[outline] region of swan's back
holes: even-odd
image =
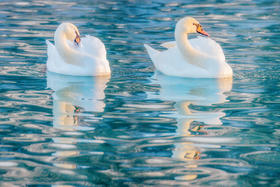
[[[223,51],[220,45],[215,41],[208,37],[203,37],[199,36],[197,37],[189,40],[193,48],[194,48],[199,51],[208,55],[225,61],[225,59]]]
[[[185,61],[183,57],[180,53],[177,47],[177,46],[166,49],[168,50],[163,51],[159,51],[154,49],[148,45],[144,44],[145,47],[148,52],[148,53],[151,58],[154,65],[156,69],[165,74],[173,76],[179,76],[186,77],[187,74],[190,77],[210,77],[209,73],[205,69],[201,69],[200,67],[190,64],[186,62]]]
[[[81,39],[81,45],[79,49],[80,51],[90,55],[91,56],[96,57],[94,58],[106,59],[106,51],[105,46],[101,40],[96,37],[91,36],[87,35],[86,37],[82,38]]]

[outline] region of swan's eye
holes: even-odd
[[[194,25],[198,28],[196,29],[200,29],[202,26],[200,24],[194,23],[192,24]]]

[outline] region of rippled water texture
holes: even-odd
[[[163,0],[97,1],[83,0],[75,2],[55,0],[44,1],[40,0],[12,1],[0,1],[0,171],[0,186],[27,185],[67,185],[71,186],[114,185],[130,186],[135,185],[182,185],[233,186],[280,185],[280,75],[280,33],[280,1],[259,0],[251,1],[203,1]],[[234,80],[196,79],[188,79],[169,77],[155,72],[152,64],[142,44],[147,43],[157,48],[160,43],[173,40],[173,32],[176,21],[186,15],[190,15],[198,19],[212,38],[221,44],[228,62],[234,70]],[[58,24],[63,21],[70,21],[77,25],[82,35],[87,34],[97,36],[105,43],[113,75],[109,78],[75,77],[46,73],[46,38],[53,42],[53,34]]]

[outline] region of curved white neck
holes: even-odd
[[[176,25],[175,32],[175,38],[177,46],[180,52],[187,62],[196,66],[198,66],[202,68],[206,68],[204,63],[203,62],[203,61],[205,55],[201,53],[192,47],[188,39],[188,33],[184,32],[181,28],[180,25]]]
[[[226,63],[222,50],[223,49],[219,49],[219,45],[212,42],[213,44],[210,43],[209,45],[213,45],[215,46],[212,46],[217,48],[217,54],[211,55],[212,52],[208,53],[201,51],[198,50],[193,47],[188,39],[188,34],[191,33],[196,33],[196,31],[194,27],[193,29],[191,23],[187,23],[183,20],[177,23],[175,30],[175,37],[176,43],[178,50],[184,59],[186,63],[188,63],[203,69],[207,71],[211,77],[228,77],[232,76],[232,70],[230,66]],[[201,43],[197,43],[201,45],[200,47],[204,47],[202,41]]]
[[[69,43],[67,40],[66,36],[63,32],[59,31],[56,31],[54,39],[55,41],[55,47],[56,47],[59,54],[63,59],[66,63],[77,65],[81,64],[81,61],[80,56],[77,50],[73,49],[70,45],[69,47]]]

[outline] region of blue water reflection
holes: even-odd
[[[279,185],[280,166],[279,97],[280,84],[279,51],[280,1],[255,0],[251,1],[201,1],[165,0],[142,1],[136,0],[76,1],[0,0],[0,168],[0,186],[42,185],[49,186],[137,186],[141,185],[168,186],[238,186]],[[156,73],[143,46],[145,42],[155,47],[163,42],[174,40],[174,29],[176,21],[184,15],[190,15],[198,19],[210,36],[222,46],[227,60],[234,72],[233,80],[197,79],[186,79],[169,77]],[[63,21],[70,21],[77,25],[82,36],[87,34],[99,37],[105,44],[112,71],[111,78],[75,77],[46,73],[46,64],[47,56],[45,40],[53,41],[53,34],[58,24]]]
[[[47,75],[47,86],[55,92],[52,94],[53,102],[53,111],[54,121],[53,126],[59,128],[64,128],[64,126],[78,126],[80,113],[85,112],[103,112],[105,107],[105,95],[104,91],[106,87],[106,85],[110,79],[110,77],[91,77],[73,76],[69,76],[48,72]]]

